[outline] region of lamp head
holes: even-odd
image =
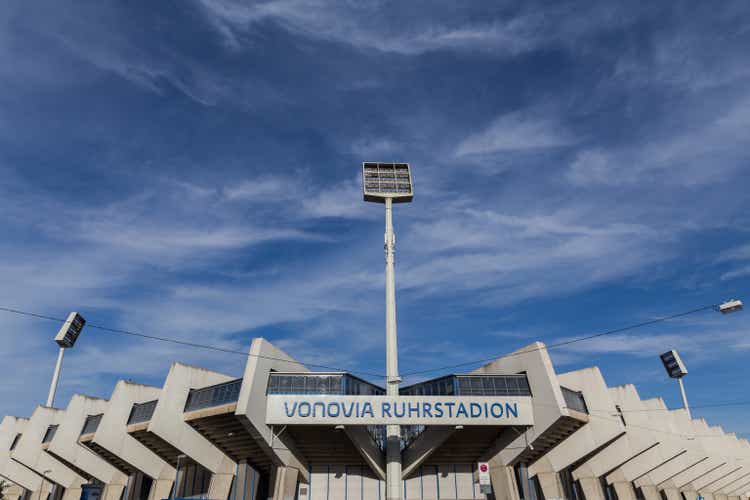
[[[394,203],[410,202],[413,198],[413,187],[409,164],[402,163],[363,162],[363,193],[365,201],[384,203],[386,198],[391,198]]]

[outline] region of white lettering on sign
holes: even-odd
[[[266,423],[273,424],[369,425],[376,424],[429,425],[533,425],[531,398],[527,396],[510,398],[487,396],[404,396],[397,397],[375,396],[296,395],[268,395]]]

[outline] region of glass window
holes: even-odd
[[[483,383],[484,395],[495,395],[494,378],[495,377],[483,377],[482,379]]]

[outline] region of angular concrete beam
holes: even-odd
[[[402,458],[402,475],[405,479],[409,477],[423,464],[425,460],[447,440],[452,435],[456,432],[455,427],[443,426],[431,426],[426,428],[420,435],[404,452]]]
[[[190,390],[228,382],[235,378],[223,374],[175,362],[171,367],[152,414],[149,420],[128,425],[128,432],[167,462],[174,467],[179,454],[183,454],[212,473],[211,483],[208,492],[209,498],[227,498],[238,464],[229,457],[196,430],[184,421],[183,414]]]
[[[94,415],[104,412],[107,407],[107,401],[99,398],[93,398],[76,394],[71,399],[65,411],[65,417],[58,426],[53,438],[46,448],[47,452],[70,467],[88,480],[92,478],[96,479],[107,485],[112,484],[127,485],[128,476],[117,469],[87,448],[79,445],[78,438],[88,415]]]
[[[529,467],[529,475],[534,476],[540,473],[556,473],[581,460],[591,460],[625,434],[625,427],[619,418],[611,416],[616,410],[607,386],[599,369],[594,367],[561,374],[558,377],[560,384],[565,387],[581,393],[591,414],[589,422],[548,452],[541,458]],[[555,497],[557,492],[544,493],[546,497]]]
[[[386,480],[386,468],[385,455],[375,443],[367,431],[364,426],[347,426],[344,430],[347,435],[357,449],[364,460],[375,474],[378,479],[382,480]],[[403,470],[402,474],[405,478],[407,473]]]
[[[76,491],[80,492],[81,485],[85,483],[87,479],[62,462],[46,452],[43,448],[43,440],[50,427],[62,425],[67,413],[63,410],[42,406],[38,406],[34,411],[26,426],[24,431],[15,448],[11,453],[11,458],[29,468],[38,474],[43,476],[48,480],[63,487],[72,494]]]
[[[236,407],[235,414],[255,439],[258,444],[277,466],[290,467],[298,470],[303,482],[309,482],[309,473],[301,455],[296,449],[295,444],[287,432],[277,437],[270,426],[266,424],[265,419],[267,397],[266,393],[268,381],[271,371],[300,372],[310,372],[305,366],[263,338],[255,338],[251,345],[243,377],[240,393]]]
[[[0,424],[0,476],[4,477],[31,492],[38,492],[42,484],[42,477],[23,465],[11,459],[11,447],[19,441],[28,424],[28,419],[9,416],[5,416]]]
[[[140,472],[152,478],[153,482],[148,500],[157,500],[168,496],[177,473],[173,467],[127,433],[127,424],[134,403],[142,403],[158,399],[161,392],[160,388],[119,380],[108,402],[107,406],[95,431],[79,435],[79,441],[125,474]]]
[[[509,465],[521,462],[532,463],[549,450],[556,446],[569,435],[589,421],[588,415],[569,409],[565,402],[559,382],[545,345],[540,342],[534,342],[506,356],[497,359],[471,372],[473,374],[512,374],[525,373],[533,396],[532,401],[534,416],[534,426],[518,436],[493,458],[496,464]]]

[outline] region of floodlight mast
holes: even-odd
[[[54,339],[59,346],[59,351],[56,364],[51,383],[46,404],[47,407],[53,407],[55,395],[61,370],[65,349],[73,347],[86,322],[81,315],[74,311],[70,313],[66,320]]]
[[[384,237],[385,267],[386,331],[387,397],[399,397],[399,385],[401,381],[398,370],[398,358],[395,289],[395,236],[393,228],[392,213],[393,202],[411,202],[413,195],[412,183],[408,163],[387,163],[365,162],[363,166],[363,192],[365,201],[385,203],[385,233]],[[386,445],[386,500],[402,500],[402,470],[399,425],[386,425],[387,438]]]

